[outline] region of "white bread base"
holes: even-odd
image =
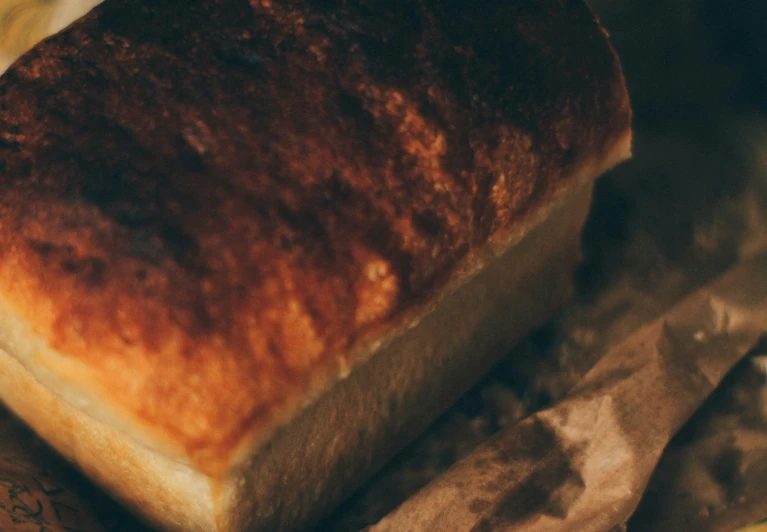
[[[211,479],[195,469],[139,443],[140,436],[121,429],[125,423],[104,423],[63,400],[70,385],[48,387],[42,383],[19,360],[0,349],[0,398],[39,435],[124,504],[160,530],[215,531],[291,530],[316,522],[454,402],[531,329],[543,322],[570,296],[572,272],[579,257],[580,234],[590,206],[593,177],[628,156],[630,139],[627,135],[599,167],[582,168],[579,177],[527,225],[518,229],[509,247],[464,284],[448,294],[416,324],[374,352],[370,358],[300,414],[224,479]],[[19,353],[38,351],[34,345],[23,345],[25,336],[6,330],[0,336],[13,337],[5,346]],[[4,319],[3,327],[14,326],[12,320]],[[28,337],[28,343],[38,344],[40,339]]]

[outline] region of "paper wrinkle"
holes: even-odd
[[[631,487],[641,480],[630,474],[623,478],[621,482],[614,482],[614,471],[637,471],[636,454],[629,440],[621,433],[613,429],[618,422],[617,415],[618,406],[610,396],[596,398],[589,409],[575,403],[571,409],[572,415],[560,420],[556,409],[549,411],[550,415],[545,417],[551,419],[558,438],[563,441],[577,442],[569,448],[585,457],[580,468],[582,479],[587,479],[589,490],[600,493],[604,506],[618,506],[625,500],[634,496]],[[607,514],[589,508],[590,500],[583,498],[574,502],[557,523],[543,520],[539,526],[530,530],[550,530],[554,526],[562,526],[570,515],[578,516],[579,525],[584,530],[599,530],[610,524],[603,522]],[[593,438],[592,434],[604,434],[604,438]],[[580,495],[584,494],[585,488]]]
[[[767,509],[763,503],[767,498],[767,391],[765,375],[758,360],[767,350],[767,343],[761,342],[755,353],[735,368],[667,448],[654,473],[643,500],[629,522],[628,532],[657,532],[685,530],[731,532],[767,517]]]

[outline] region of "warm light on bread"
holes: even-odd
[[[543,322],[567,296],[594,177],[630,155],[630,110],[620,66],[602,30],[584,3],[555,1],[489,2],[472,8],[429,0],[346,2],[114,0],[26,54],[0,81],[0,349],[0,397],[39,433],[104,487],[160,528],[191,530],[290,529],[318,518],[449,405],[527,331]]]

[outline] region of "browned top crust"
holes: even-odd
[[[600,158],[616,136],[629,132],[630,112],[619,64],[591,11],[579,0],[488,0],[481,2],[434,0],[109,0],[83,20],[29,52],[0,81],[0,296],[62,354],[83,361],[103,378],[106,396],[150,431],[176,443],[203,472],[225,471],[233,449],[249,437],[265,437],[301,404],[318,379],[336,379],[353,346],[365,335],[378,334],[412,309],[435,297],[457,267],[547,201],[583,161]]]

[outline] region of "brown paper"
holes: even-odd
[[[542,530],[607,531],[623,525],[634,510],[665,446],[729,371],[767,332],[767,254],[759,254],[696,292],[655,321],[639,330],[609,351],[572,392],[568,399],[496,435],[373,527],[373,532],[440,531]]]

